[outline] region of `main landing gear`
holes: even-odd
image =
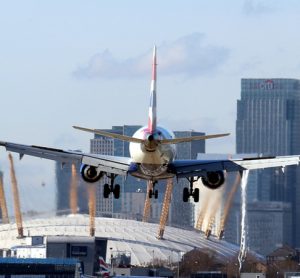
[[[197,176],[197,178],[193,177],[189,177],[191,178],[187,178],[190,184],[190,188],[186,187],[183,189],[183,202],[188,202],[190,196],[192,196],[194,200],[194,202],[199,202],[199,188],[197,188],[193,189],[193,183],[199,179]]]
[[[112,174],[107,178],[110,178],[110,184],[104,184],[103,193],[103,197],[105,198],[109,198],[110,193],[113,193],[113,195],[115,199],[119,199],[120,195],[120,185],[118,184],[114,185],[114,181],[117,175],[113,174]]]
[[[158,190],[155,190],[155,186],[157,183],[157,181],[153,181],[155,182],[152,182],[152,188],[149,190],[148,197],[151,198],[154,196],[155,199],[159,198],[158,197]]]

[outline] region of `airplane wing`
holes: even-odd
[[[5,142],[0,141],[0,146],[4,146],[7,151],[15,152],[20,154],[20,160],[24,155],[28,155],[58,161],[62,163],[79,163],[86,164],[92,166],[98,167],[102,171],[119,175],[127,175],[127,171],[128,171],[131,160],[130,158],[113,156],[83,153],[79,151],[68,151],[60,149],[50,148],[41,146],[16,144],[15,143]]]
[[[178,177],[184,177],[201,176],[203,173],[213,171],[228,171],[226,172],[260,169],[275,167],[283,167],[291,165],[299,165],[300,161],[300,156],[296,155],[290,156],[258,157],[254,158],[234,159],[227,159],[205,160],[175,160],[169,167],[169,171],[173,173]]]

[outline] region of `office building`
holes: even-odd
[[[287,155],[300,154],[300,80],[292,79],[242,79],[241,84],[241,98],[237,103],[236,140],[237,153],[258,153],[266,156]],[[287,218],[290,222],[278,222],[275,228],[279,233],[283,229],[281,240],[282,244],[289,243],[296,247],[300,247],[300,201],[299,168],[295,166],[286,167],[284,172],[277,168],[263,170],[253,171],[252,174],[256,180],[254,189],[252,189],[250,202],[255,200],[263,202],[281,202],[282,213],[284,214],[286,210],[286,206],[291,205],[291,213],[292,217]],[[255,236],[255,233],[251,231],[251,226],[249,226],[249,237]],[[267,213],[269,204],[265,208]],[[266,232],[261,231],[263,235]],[[263,215],[263,208],[261,212]]]

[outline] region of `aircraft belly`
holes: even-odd
[[[173,178],[175,175],[172,173],[167,172],[166,169],[157,169],[153,170],[153,169],[154,168],[150,169],[149,168],[150,165],[139,165],[137,170],[134,172],[129,173],[134,177],[149,180],[157,180],[164,179]]]

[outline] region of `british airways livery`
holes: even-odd
[[[183,192],[183,201],[187,202],[191,195],[197,203],[199,199],[199,190],[195,190],[193,187],[194,182],[201,179],[203,184],[212,190],[220,187],[225,182],[226,172],[236,171],[240,171],[273,167],[284,167],[290,165],[299,165],[300,159],[299,155],[289,156],[265,157],[234,159],[192,160],[176,160],[176,144],[198,140],[203,140],[221,137],[230,135],[227,133],[179,138],[175,138],[174,134],[166,128],[157,125],[157,116],[156,81],[157,77],[156,46],[153,50],[152,69],[152,78],[151,83],[148,125],[143,127],[136,131],[133,137],[107,132],[105,131],[74,126],[75,130],[76,129],[129,142],[130,157],[120,157],[85,153],[31,145],[32,146],[0,141],[0,146],[4,146],[7,150],[19,153],[21,158],[25,155],[35,156],[58,161],[62,163],[81,163],[81,175],[84,180],[91,183],[97,182],[105,176],[109,178],[111,184],[105,184],[103,192],[105,199],[112,193],[116,199],[120,197],[120,185],[114,184],[115,178],[119,175],[125,176],[129,175],[146,180],[152,181],[154,187],[160,179],[177,178],[184,178],[188,180],[190,184],[189,188],[185,188]]]

